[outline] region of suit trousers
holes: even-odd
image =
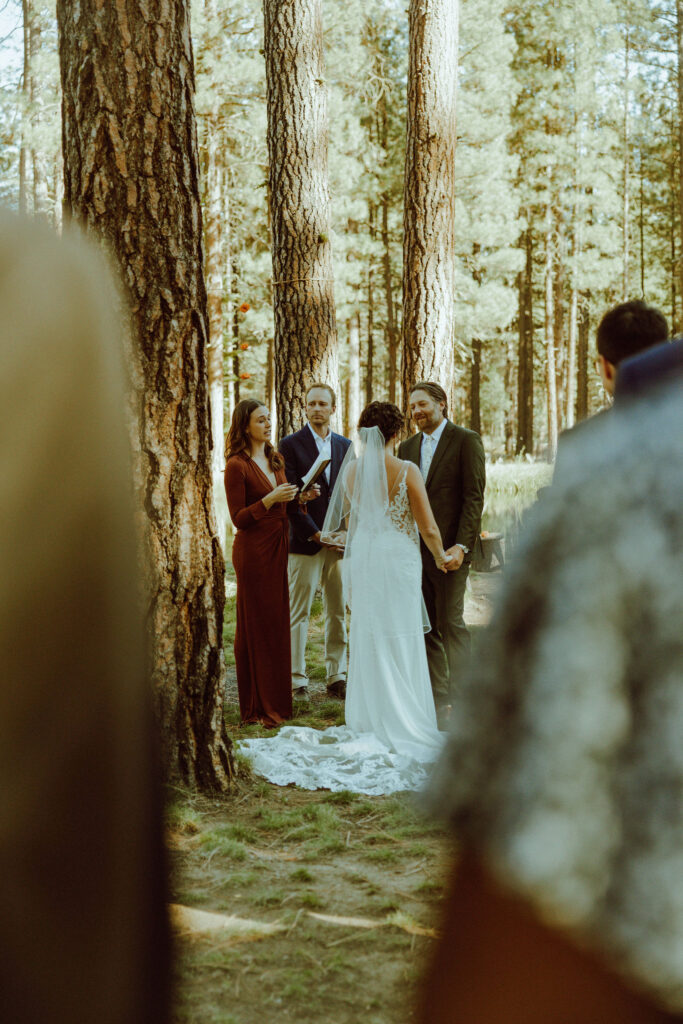
[[[437,569],[432,556],[428,554],[423,560],[422,590],[432,630],[425,634],[425,640],[429,671],[436,706],[450,703],[458,680],[467,665],[470,649],[470,637],[464,621],[464,604],[466,584],[469,572],[469,564],[463,563],[460,569],[444,574]]]
[[[325,656],[327,685],[346,677],[346,657],[347,639],[340,555],[331,549],[322,547],[315,555],[290,553],[288,561],[292,663],[292,684],[295,689],[308,684],[305,655],[310,612],[318,585],[322,586],[325,627]]]

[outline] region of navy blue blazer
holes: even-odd
[[[296,508],[290,512],[290,552],[297,554],[316,554],[321,548],[316,542],[312,542],[308,539],[322,528],[332,492],[345,455],[351,443],[349,439],[332,432],[331,437],[331,451],[330,480],[329,485],[324,474],[318,480],[321,490],[320,497],[307,503],[306,510]],[[282,439],[278,448],[285,461],[285,472],[288,480],[300,487],[304,476],[318,457],[318,449],[310,429],[307,424],[304,428]]]

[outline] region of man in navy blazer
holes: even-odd
[[[293,696],[303,698],[308,696],[305,653],[311,607],[318,585],[322,585],[325,625],[325,651],[327,690],[333,696],[344,699],[346,686],[346,652],[347,642],[341,572],[341,556],[337,549],[321,543],[320,535],[334,485],[351,440],[331,431],[329,423],[336,406],[336,397],[330,385],[317,383],[310,386],[306,395],[306,425],[300,430],[282,439],[278,448],[284,458],[286,475],[290,482],[301,486],[303,477],[322,452],[331,458],[330,465],[318,481],[321,491],[320,496],[290,516],[290,550],[288,567],[290,606]]]

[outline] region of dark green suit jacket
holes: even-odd
[[[440,530],[445,549],[459,542],[470,549],[465,561],[470,561],[474,545],[479,533],[484,500],[485,480],[485,458],[481,437],[476,433],[447,421],[433,457],[425,483],[431,507]],[[398,458],[413,461],[419,468],[422,432],[418,432],[400,444],[398,451]]]

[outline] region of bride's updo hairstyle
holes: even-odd
[[[380,430],[386,443],[401,432],[405,426],[405,417],[397,406],[389,402],[373,401],[367,405],[361,414],[358,424],[358,428],[377,426]]]

